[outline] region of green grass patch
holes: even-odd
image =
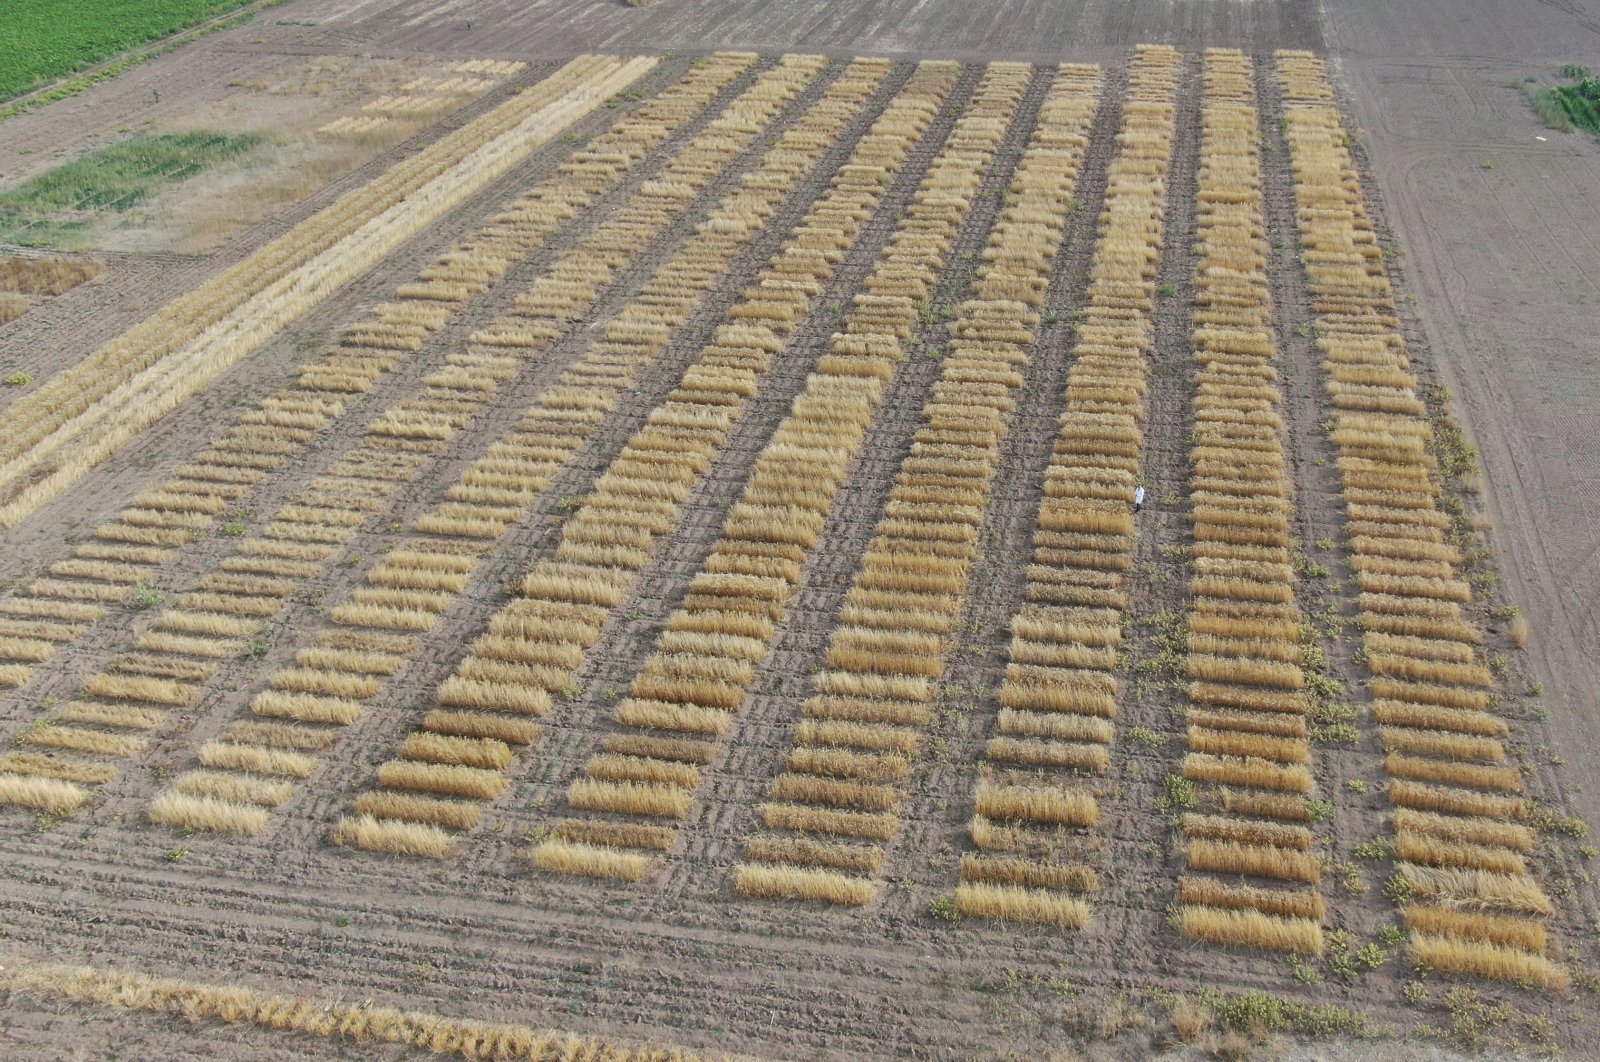
[[[1550,86],[1540,86],[1531,79],[1523,84],[1525,95],[1546,126],[1563,131],[1571,131],[1575,126],[1586,130],[1600,139],[1600,77],[1594,76],[1588,68],[1575,64],[1569,64],[1562,69],[1563,76],[1571,79],[1569,83]]]
[[[6,0],[0,18],[0,85],[0,100],[5,100],[112,57],[132,47],[167,36],[222,13],[244,6],[250,0]]]
[[[86,229],[100,214],[129,211],[169,186],[189,178],[209,167],[239,157],[264,141],[260,135],[194,132],[133,138],[72,161],[0,193],[0,240],[24,246],[69,247],[81,244]]]

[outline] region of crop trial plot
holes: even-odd
[[[6,943],[0,973],[25,1036],[49,1044],[37,1001],[95,1004],[147,1047],[187,1054],[206,1027],[157,1022],[154,1014],[233,1023],[265,1051],[342,1051],[382,1041],[475,1057],[682,1058],[672,1043],[712,1052],[1039,1056],[1046,1044],[1140,1027],[1230,1052],[1274,1031],[1360,1035],[1468,1019],[1560,1043],[1575,994],[1591,991],[1595,895],[1557,778],[1527,758],[1543,738],[1483,526],[1463,492],[1480,474],[1412,334],[1397,257],[1328,63],[1311,51],[1191,50],[1151,43],[1099,64],[718,53],[434,60],[322,114],[317,137],[378,144],[376,160],[213,258],[192,256],[124,323],[22,361],[1,397],[0,526],[19,551],[0,593],[0,816]],[[7,258],[5,298],[31,346],[117,282],[130,260],[27,254]],[[62,225],[24,212],[28,183],[0,192],[0,227]]]

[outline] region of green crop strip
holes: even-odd
[[[7,58],[0,66],[0,99],[7,99],[48,82],[107,59],[131,47],[174,33],[204,20],[245,5],[249,0],[7,0],[0,24],[0,54]]]
[[[187,179],[211,166],[238,157],[262,143],[260,135],[196,132],[132,138],[65,164],[0,194],[0,239],[25,246],[73,246],[82,242],[84,230],[96,216],[106,212],[126,212],[171,185]]]

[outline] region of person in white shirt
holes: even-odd
[[[1142,511],[1143,506],[1146,494],[1146,489],[1142,484],[1136,487],[1134,495],[1134,511],[1136,514]]]

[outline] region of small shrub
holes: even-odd
[[[1355,846],[1351,853],[1358,859],[1375,861],[1387,858],[1390,852],[1388,843],[1385,838],[1378,837]]]
[[[1153,748],[1165,746],[1168,741],[1168,737],[1145,727],[1140,726],[1131,728],[1128,733],[1129,739],[1144,746]]]
[[[1163,780],[1164,795],[1157,799],[1157,808],[1164,813],[1174,810],[1185,810],[1195,808],[1197,801],[1197,792],[1193,782],[1177,774],[1168,774]]]

